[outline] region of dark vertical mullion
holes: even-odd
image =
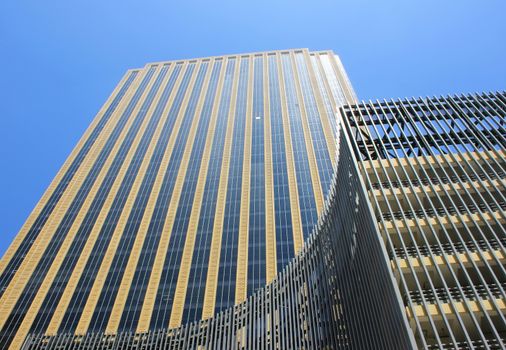
[[[239,79],[236,106],[233,138],[227,191],[222,238],[222,244],[220,258],[216,299],[216,313],[233,305],[235,300],[235,289],[233,283],[236,278],[236,268],[238,241],[239,222],[242,182],[242,166],[244,155],[244,138],[246,123],[246,106],[247,92],[248,70],[250,62],[249,58],[241,58],[240,65],[240,75],[234,79]]]
[[[9,317],[4,328],[0,332],[0,345],[8,345],[12,339],[13,333],[20,324],[23,318],[47,273],[55,255],[61,246],[84,201],[94,184],[97,177],[110,153],[134,107],[137,103],[143,93],[156,68],[151,68],[146,75],[127,108],[123,113],[117,126],[113,133],[107,141],[95,163],[92,167],[81,187],[51,239],[35,270],[32,274]],[[120,155],[122,150],[129,149],[132,141],[137,132],[137,127],[141,122],[144,116],[137,115],[118,152]],[[111,167],[108,171],[106,177],[111,179],[115,178],[119,167],[111,165]],[[123,159],[121,156],[116,156],[113,163],[121,163]],[[106,178],[103,183],[107,183]]]
[[[251,121],[252,133],[251,155],[249,200],[250,200],[248,247],[248,279],[247,294],[250,295],[257,289],[265,285],[265,231],[266,227],[265,222],[265,179],[264,170],[265,166],[264,151],[264,136],[263,83],[263,57],[257,55],[254,59],[253,88],[253,99],[252,103],[253,109],[253,120]]]
[[[295,53],[295,58],[299,79],[301,91],[308,120],[308,124],[310,131],[313,146],[317,163],[321,186],[321,190],[325,199],[329,190],[333,171],[332,163],[322,124],[322,117],[319,112],[313,89],[311,85],[308,67],[304,57],[304,53]]]
[[[132,187],[137,177],[142,176],[147,174],[138,175],[139,170],[156,129],[159,125],[163,108],[168,98],[174,81],[177,74],[171,76],[171,82],[164,87],[160,98],[139,143],[138,147],[126,172],[126,175],[111,206],[109,213],[105,221],[106,224],[101,228],[100,236],[100,245],[96,245],[90,255],[96,260],[102,261],[107,249],[105,243],[109,243],[116,228],[121,215],[124,215],[123,211],[126,203],[131,194]],[[145,199],[149,193],[149,191],[144,184],[147,183],[143,180],[134,203],[133,209],[129,215],[129,221],[134,217],[138,219],[145,207]],[[129,235],[128,231],[131,230],[131,225],[127,224],[117,250],[116,255],[125,254],[125,250],[123,244],[125,238]],[[110,281],[110,271],[119,270],[116,265],[112,264],[106,281],[104,289],[108,291],[117,285],[117,281],[114,282]],[[146,113],[152,108],[148,105],[142,109],[140,113]],[[163,69],[164,75],[167,71],[168,67],[166,65]],[[161,80],[156,83],[157,88],[160,86]]]
[[[189,114],[196,114],[198,101],[205,94],[204,108],[202,109],[200,117],[196,115],[193,117],[198,119],[196,137],[191,148],[191,152],[187,168],[183,187],[179,200],[172,230],[158,289],[153,316],[151,322],[151,327],[158,328],[165,327],[168,325],[172,308],[173,297],[176,287],[178,268],[182,254],[187,231],[188,223],[189,218],[199,171],[201,163],[201,157],[209,124],[210,112],[210,107],[214,100],[215,88],[210,89],[207,93],[202,90],[205,78],[204,77],[210,66],[213,65],[208,62],[203,62],[199,74],[198,84],[195,85],[186,113]],[[214,63],[214,68],[211,74],[211,83],[215,87],[217,83],[218,74],[221,67],[221,62]],[[168,302],[164,302],[162,298],[168,298]]]
[[[162,211],[167,208],[165,204],[170,198],[172,188],[170,185],[170,172],[164,173],[160,192],[158,195],[146,237],[131,285],[125,306],[125,311],[120,322],[120,329],[131,329],[124,324],[125,318],[134,323],[138,321],[143,295],[136,297],[139,289],[145,291],[147,280],[149,276],[146,268],[150,266],[154,257],[153,252],[160,238],[160,231],[163,224],[159,222],[162,216]],[[143,181],[142,186],[153,187],[154,178],[160,175],[158,173],[169,143],[169,139],[175,138],[178,134],[173,132],[177,116],[180,110],[183,99],[187,92],[186,89],[194,72],[195,64],[191,63],[187,68],[183,76],[179,87],[167,116],[166,122],[164,126],[152,157],[147,172],[147,176]],[[171,165],[176,173],[179,166],[177,158],[172,155],[168,155],[171,157],[169,161],[169,168]],[[182,67],[179,63],[176,69],[179,73]],[[175,81],[171,81],[170,85],[175,84]],[[136,303],[134,308],[131,303]]]
[[[94,278],[100,267],[109,243],[112,232],[103,236],[101,240],[96,245],[88,261],[84,272],[80,279],[76,288],[76,293],[81,296],[78,298],[74,297],[67,308],[60,327],[60,331],[73,331],[76,326],[94,282]],[[187,84],[193,71],[193,66],[190,66],[186,72],[183,81]],[[173,119],[177,113],[177,112],[170,111],[174,113],[168,115],[167,120],[173,124]],[[183,83],[183,87],[179,89],[178,93],[181,100],[185,91],[184,87],[185,83]],[[155,166],[158,161],[153,158],[150,166]]]
[[[96,140],[100,136],[103,129],[109,120],[127,91],[138,74],[138,71],[132,71],[128,77],[95,127],[86,140],[76,156],[49,198],[40,213],[37,217],[4,270],[0,277],[0,298],[6,287],[14,275],[14,271],[16,271],[23,261],[25,256],[32,246],[36,239],[40,231],[53,211],[78,169]]]
[[[31,328],[31,332],[39,332],[45,329],[50,320],[50,316],[54,311],[63,293],[70,276],[73,271],[82,250],[91,231],[94,226],[96,218],[102,207],[98,201],[94,201],[73,242],[57,274],[58,278],[54,282],[40,309],[49,314],[45,317],[39,312]],[[125,173],[128,174],[123,181],[114,201],[111,207],[111,211],[120,213],[128,195],[132,184],[140,165],[140,161],[135,161],[143,158],[158,122],[160,114],[155,112],[151,118],[134,156],[132,162]],[[168,69],[166,65],[162,70],[154,86],[157,90]],[[116,221],[108,216],[105,222],[108,223]],[[102,231],[99,238],[103,238]]]
[[[304,238],[308,238],[313,226],[317,220],[317,215],[316,204],[312,184],[308,157],[309,157],[304,137],[299,105],[297,99],[295,88],[295,82],[290,57],[288,54],[282,54],[281,56],[287,106],[292,142],[292,146],[295,162],[295,169],[298,188],[298,192],[300,208]]]
[[[130,148],[137,133],[142,120],[143,120],[156,91],[163,75],[157,78],[158,82],[149,93],[143,105],[141,110],[135,117],[136,119],[125,138],[119,150],[117,155],[112,164],[88,212],[76,235],[77,238],[87,237],[106,198],[120,168],[125,158],[126,154]],[[150,72],[154,70],[154,68],[150,68]],[[76,250],[79,247],[75,246]],[[79,253],[77,250],[75,254]]]
[[[281,271],[294,256],[293,233],[289,193],[287,167],[286,155],[284,151],[284,147],[285,143],[281,110],[281,104],[277,65],[277,55],[268,56],[269,64],[269,85],[270,117],[272,137],[272,144],[273,176],[276,234],[276,243],[277,271]],[[293,210],[298,210],[294,207]]]
[[[235,69],[235,60],[229,60],[227,64],[224,85],[217,117],[217,125],[214,137],[207,178],[203,196],[201,213],[197,230],[197,237],[193,256],[188,285],[188,289],[185,304],[189,307],[195,310],[193,316],[188,316],[183,318],[183,323],[200,318],[202,313],[202,306],[204,298],[205,286],[206,279],[209,260],[209,252],[213,233],[214,217],[214,213],[218,192],[219,180],[222,166],[225,136],[229,117],[228,115],[231,98],[234,68]]]

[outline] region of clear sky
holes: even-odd
[[[1,256],[98,110],[127,69],[144,66],[147,62],[289,48],[331,49],[340,55],[359,98],[366,99],[502,90],[506,88],[506,0],[384,0],[372,1],[358,0],[308,1],[289,0],[213,1],[171,0],[73,1],[7,0],[0,3],[0,64],[3,69],[0,80],[1,111],[0,118],[0,252]]]

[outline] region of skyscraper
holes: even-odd
[[[209,317],[243,300],[275,277],[302,247],[322,211],[336,161],[336,115],[338,106],[354,100],[354,94],[338,59],[332,52],[310,52],[306,50],[283,51],[156,63],[128,71],[66,162],[2,259],[0,267],[0,339],[2,346],[19,347],[28,333],[96,332],[139,331],[179,326],[183,323]]]
[[[1,261],[0,346],[5,347],[44,350],[67,349],[309,349],[505,348],[506,326],[505,260],[506,220],[505,151],[506,143],[506,94],[502,92],[482,94],[358,103],[339,59],[330,51],[293,50],[157,63],[127,73],[63,167]]]

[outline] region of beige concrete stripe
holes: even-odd
[[[329,123],[336,124],[336,129],[332,133],[334,140],[334,145],[336,149],[336,154],[333,160],[333,164],[334,170],[337,163],[339,152],[338,135],[336,134],[340,128],[341,119],[340,114],[339,108],[342,104],[342,101],[337,101],[333,93],[330,85],[328,76],[326,75],[325,70],[323,66],[320,53],[314,53],[315,63],[314,70],[319,72],[323,86],[323,90],[325,90],[330,103],[333,114],[329,116]]]
[[[130,94],[123,99],[121,108],[118,109],[118,113],[115,117],[111,119],[109,124],[102,134],[104,136],[93,145],[89,155],[83,162],[76,175],[66,192],[65,197],[61,199],[44,227],[41,231],[37,240],[32,247],[18,270],[18,272],[10,283],[0,301],[0,328],[2,328],[11,311],[25,287],[37,265],[44,253],[55,231],[59,225],[85,179],[96,160],[103,146],[116,123],[118,118],[126,107],[127,102],[130,98]],[[123,139],[124,135],[133,121],[131,117],[127,123],[116,143],[116,151],[118,147],[119,141]],[[110,160],[114,155],[115,149],[113,149],[109,156]],[[137,87],[129,91],[132,95]],[[102,169],[108,169],[105,165]]]
[[[106,329],[106,333],[110,334],[114,334],[117,330],[122,317],[127,299],[136,270],[140,256],[151,220],[154,209],[159,195],[170,157],[168,147],[165,152],[146,206],[129,258],[114,304]],[[162,129],[165,122],[184,75],[187,66],[187,62],[185,62],[172,90],[171,94],[162,112],[163,122],[158,129],[160,133]],[[152,142],[157,143],[159,138],[159,133],[154,141]],[[149,159],[153,156],[150,153]]]
[[[228,114],[228,121],[224,145],[221,174],[218,189],[212,240],[210,250],[207,277],[206,281],[202,315],[202,319],[210,318],[214,315],[220,259],[223,230],[224,216],[227,196],[228,180],[230,164],[232,140],[233,136],[238,84],[239,78],[240,58],[238,57],[235,64],[234,71],[234,75],[231,98],[230,106]]]
[[[34,320],[60,268],[83,221],[87,214],[94,199],[98,192],[114,158],[110,157],[107,164],[100,173],[75,220],[70,229],[61,247],[51,265],[50,268],[20,326],[12,343],[21,345],[27,335]],[[140,127],[135,139],[115,180],[91,233],[94,237],[89,236],[91,240],[95,240],[104,223],[111,206],[126,175],[127,170],[144,133],[151,115],[154,108],[151,106],[145,119]],[[154,75],[149,86],[149,90],[160,72],[159,68]],[[137,178],[134,184],[133,191],[138,189],[137,182],[141,182]],[[141,104],[139,104],[133,115],[136,115],[140,109]],[[61,297],[70,299],[72,295],[64,295]],[[87,252],[81,251],[81,258],[84,253],[90,253],[91,249]],[[158,93],[154,99],[160,98],[160,93]],[[122,142],[117,144],[118,148],[124,140],[122,138]],[[125,216],[125,209],[121,215]],[[131,201],[129,197],[127,204]]]
[[[265,223],[266,261],[266,283],[271,282],[275,277],[277,273],[276,229],[274,199],[273,159],[272,161],[272,135],[271,126],[270,105],[268,61],[268,57],[265,53],[263,56],[263,79],[264,123],[264,165],[265,191]]]
[[[330,50],[328,53],[329,60],[341,87],[344,95],[348,104],[353,104],[357,102],[355,95],[355,93],[347,76],[343,66],[339,58]]]
[[[163,155],[159,170],[153,185],[144,214],[139,227],[138,234],[134,243],[134,247],[138,247],[140,241],[144,241],[148,229],[152,218],[153,213],[167,169],[177,134],[175,130],[179,130],[181,123],[181,117],[175,121],[172,134],[170,135],[168,144]],[[113,313],[117,313],[119,309],[123,310],[129,290],[131,286],[131,280],[134,276],[127,272],[121,281],[121,285],[116,298]],[[185,73],[187,66],[187,62],[185,62],[176,81],[171,94],[162,114],[164,116],[168,116],[168,112],[172,106],[173,102]],[[137,266],[140,252],[139,248],[134,248],[131,255],[127,266],[126,271],[130,271],[130,265]],[[114,324],[110,323],[107,328],[111,333],[113,332]]]
[[[412,219],[406,219],[390,221],[385,221],[384,224],[389,233],[397,235],[397,230],[402,234],[407,233],[410,228],[412,230],[419,227],[423,230],[427,229],[428,230],[431,226],[436,228],[441,227],[448,230],[455,226],[458,229],[476,224],[482,226],[497,220],[500,224],[505,225],[506,221],[504,218],[505,212],[484,212],[479,215],[475,213],[473,214],[469,214],[465,213],[458,216],[441,216],[436,219],[431,217]],[[483,215],[485,220],[481,219],[480,215]]]
[[[310,130],[304,101],[301,90],[298,70],[296,65],[294,53],[290,51],[290,56],[296,90],[297,99],[300,107],[301,123],[303,127],[303,130],[311,177],[312,184],[315,202],[318,215],[322,212],[324,202],[322,188],[317,165],[315,153],[313,146],[312,137]]]
[[[476,172],[477,162],[482,165],[486,163],[499,160],[501,157],[506,159],[506,152],[498,149],[497,153],[489,154],[485,152],[467,152],[444,155],[411,157],[409,158],[394,158],[389,161],[385,159],[359,162],[360,164],[367,172],[370,177],[377,180],[377,176],[374,173],[373,168],[384,170],[378,174],[381,181],[385,181],[387,173],[392,178],[395,170],[397,170],[399,176],[403,181],[407,175],[403,172],[399,172],[399,169],[404,168],[408,176],[416,176],[407,162],[416,162],[419,166],[415,169],[422,175],[422,168],[430,170],[434,168],[437,170],[442,166],[446,169],[453,169],[459,174],[463,172],[470,173]],[[453,160],[452,156],[462,159],[458,162]]]
[[[471,312],[481,316],[485,310],[491,316],[497,315],[497,306],[504,314],[506,311],[506,303],[505,299],[499,298],[494,299],[484,299],[479,301],[473,300],[459,301],[455,301],[451,303],[429,304],[425,306],[421,305],[417,305],[412,308],[408,306],[406,310],[409,319],[412,321],[415,313],[417,318],[421,318],[421,322],[429,322],[429,317],[438,319],[438,318],[442,317],[441,312],[446,315],[456,317],[455,312],[458,312],[462,316]]]
[[[330,120],[331,119],[337,118],[338,109],[338,105],[342,104],[341,103],[340,101],[336,101],[333,94],[327,77],[323,66],[321,60],[321,55],[316,53],[315,55],[314,53],[315,60],[317,67],[320,76],[327,94],[328,98],[329,98],[332,110],[336,115],[334,116],[329,116]],[[338,135],[334,135],[335,138]]]
[[[178,206],[193,146],[198,124],[200,117],[203,100],[210,78],[211,70],[207,69],[206,75],[192,123],[190,129],[183,156],[177,176],[163,229],[151,274],[137,328],[139,332],[145,332],[149,330],[150,323],[163,268]],[[177,119],[182,119],[184,115],[188,101],[190,95],[186,95],[184,103],[185,107],[181,109]],[[195,71],[197,75],[202,61],[199,60]],[[192,92],[195,81],[194,79],[187,91]],[[173,143],[169,145],[172,149]]]
[[[94,282],[80,317],[75,333],[78,334],[83,334],[87,332],[90,323],[105,282],[112,263],[125,228],[137,194],[143,178],[138,175],[135,180],[130,193],[119,218],[115,229],[113,233],[98,272],[94,280]],[[148,119],[146,117],[137,136],[135,141],[136,147],[138,144],[138,138],[144,134],[145,129],[145,125]],[[142,165],[141,171],[145,172],[145,166],[147,166],[147,157],[144,157]],[[128,159],[125,159],[124,165],[131,162],[131,155],[129,151]],[[150,116],[152,115],[153,109],[153,103],[150,107]],[[153,144],[150,144],[149,151],[153,151]],[[160,89],[157,94],[157,102],[159,98]]]
[[[89,151],[87,155],[76,172],[78,174],[84,172],[86,173],[89,168],[88,163],[94,162],[100,151],[103,145],[108,139],[110,132],[117,122],[117,117],[111,116],[108,122]],[[2,270],[4,269],[21,243],[39,213],[32,213],[1,261],[2,266]],[[64,196],[68,196],[73,197],[84,180],[85,176],[74,176],[71,184],[67,186]],[[129,95],[133,94],[138,87],[140,80],[139,74],[128,89],[116,110],[115,114],[121,115],[120,111],[122,104],[124,108]],[[55,179],[49,187],[56,187],[64,173],[68,168],[82,146],[78,145],[71,153],[72,160],[66,162]],[[70,203],[62,198],[45,224],[48,225],[54,217],[58,217],[58,213],[62,211],[66,212],[66,206]],[[80,144],[84,143],[92,129],[90,127],[80,141]],[[41,236],[41,231],[31,249],[36,247]],[[44,195],[50,196],[54,189],[48,189]],[[94,123],[96,124],[99,118],[95,118]],[[41,199],[41,203],[48,200]],[[20,265],[18,271],[22,270]],[[102,109],[106,109],[105,104]],[[26,232],[20,232],[24,230]]]
[[[25,238],[29,230],[32,226],[53,193],[55,189],[60,182],[86,141],[99,122],[110,105],[132,72],[131,71],[127,71],[108,99],[98,112],[94,119],[81,138],[54,178],[49,186],[33,210],[30,214],[18,233],[0,260],[0,276],[4,271],[4,270]],[[131,89],[134,82],[133,81],[129,88]],[[102,130],[101,135],[105,134]],[[121,100],[125,99],[124,95]]]
[[[322,129],[324,133],[326,144],[330,157],[330,158],[334,167],[337,161],[336,150],[336,141],[329,120],[330,116],[328,116],[327,111],[324,104],[322,95],[318,85],[317,79],[311,61],[308,50],[303,50],[303,54],[305,61],[306,66],[309,73],[310,80],[315,99],[317,103],[317,107],[320,118]]]
[[[506,262],[506,255],[502,248],[484,251],[465,253],[459,253],[455,255],[445,254],[445,256],[441,255],[437,255],[433,257],[427,256],[403,258],[397,258],[398,264],[395,264],[393,260],[391,263],[393,271],[397,271],[396,265],[400,267],[402,274],[411,272],[410,265],[416,271],[421,271],[425,265],[431,272],[435,269],[435,265],[448,267],[451,265],[457,268],[461,268],[463,266],[467,268],[473,265],[472,262],[475,262],[477,266],[482,266],[486,263],[492,266],[497,265],[497,261],[504,265]]]
[[[303,244],[303,233],[300,208],[298,193],[298,187],[296,177],[295,163],[292,146],[292,142],[290,124],[288,116],[286,92],[283,69],[281,62],[281,56],[276,53],[277,63],[278,77],[280,92],[281,106],[283,123],[285,150],[286,154],[287,170],[291,211],[293,234],[294,250],[296,255],[302,248]]]
[[[106,201],[102,210],[97,219],[97,223],[94,227],[86,244],[82,252],[66,287],[62,297],[59,302],[47,329],[46,334],[51,335],[55,335],[59,328],[69,304],[86,265],[93,249],[111,204],[114,197],[109,196]],[[164,87],[168,78],[172,72],[175,66],[172,66],[167,73],[167,75],[161,85],[161,89]],[[156,130],[153,138],[157,139],[158,137]],[[146,154],[147,159],[150,151],[149,147]],[[135,188],[135,184],[132,185],[132,192]],[[110,191],[116,190],[114,186]],[[141,174],[142,166],[138,173]],[[163,113],[162,117],[166,115]]]
[[[430,325],[430,321],[442,322],[443,317],[453,322],[459,317],[469,317],[472,312],[479,319],[486,313],[493,318],[497,318],[498,312],[506,313],[506,304],[504,299],[500,298],[493,298],[495,299],[474,300],[456,301],[449,303],[444,303],[420,305],[408,306],[405,308],[408,319],[413,332],[417,333],[417,319],[420,323],[422,329],[418,330],[423,332]]]
[[[202,205],[209,164],[210,157],[214,139],[217,120],[217,116],[223,87],[223,83],[226,69],[223,64],[222,65],[210,120],[203,154],[201,160],[201,166],[199,171],[198,180],[195,191],[195,195],[189,220],[185,243],[181,260],[169,324],[169,328],[174,328],[181,325],[187,290],[195,243]]]
[[[440,202],[445,202],[449,197],[458,193],[462,195],[469,193],[475,196],[477,192],[484,193],[488,192],[492,194],[498,194],[501,184],[500,180],[481,180],[477,181],[454,183],[450,184],[446,183],[418,186],[398,188],[396,187],[386,188],[382,190],[372,190],[371,192],[376,198],[380,207],[382,212],[395,211],[400,209],[399,205],[407,211],[410,202],[413,207],[418,208],[417,198],[431,198],[438,197]],[[387,201],[390,205],[390,210],[387,205]],[[459,199],[456,203],[462,203]],[[398,205],[396,199],[400,201]]]
[[[247,295],[248,250],[249,223],[250,201],[250,178],[251,158],[252,136],[252,123],[253,119],[252,112],[253,88],[253,69],[254,67],[253,56],[250,57],[248,76],[248,85],[246,113],[246,119],[244,139],[244,149],[242,177],[241,200],[239,232],[238,242],[237,263],[235,302],[237,304],[245,300]]]

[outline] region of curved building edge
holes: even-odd
[[[301,251],[277,276],[271,283],[256,292],[245,301],[217,314],[211,318],[187,324],[178,328],[154,330],[144,333],[125,332],[116,334],[90,333],[85,335],[63,334],[52,336],[33,334],[26,339],[23,349],[56,349],[63,345],[68,349],[234,349],[314,349],[318,348],[375,349],[381,348],[396,349],[416,348],[415,343],[389,263],[384,244],[380,237],[372,210],[351,147],[349,137],[340,121],[336,138],[338,153],[337,166],[324,210],[316,226]]]

